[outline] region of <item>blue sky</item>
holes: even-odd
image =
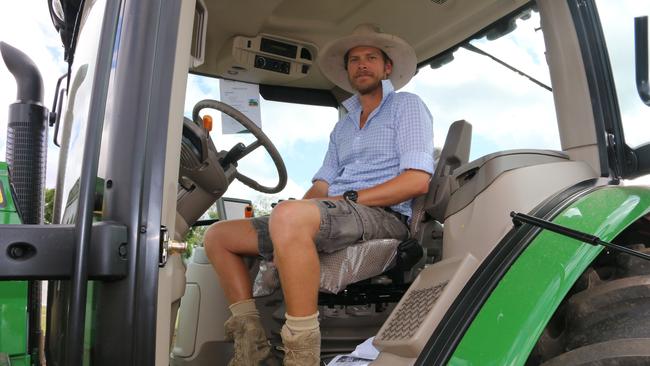
[[[434,144],[439,147],[443,144],[447,129],[454,120],[465,119],[474,125],[471,159],[499,150],[518,148],[560,149],[551,93],[482,56],[461,49],[455,55],[455,61],[439,69],[423,68],[403,90],[417,94],[424,100],[434,117]],[[281,103],[261,101],[263,128],[280,151],[286,163],[290,179],[287,188],[275,198],[300,197],[309,186],[311,177],[322,161],[330,132],[339,114],[332,108],[288,105]],[[0,15],[0,39],[21,49],[37,63],[44,77],[46,106],[51,106],[56,79],[66,71],[59,39],[50,21],[46,3],[35,0],[6,2]],[[646,126],[650,118],[650,108],[643,107],[635,97],[630,56],[626,51],[631,48],[631,23],[617,22],[615,16],[623,12],[635,14],[648,14],[648,1],[603,1],[598,1],[605,26],[612,30],[605,35],[615,57],[611,59],[616,73],[624,76],[616,80],[619,93],[630,101],[621,105],[628,141],[635,146],[650,139],[650,129]],[[544,46],[536,14],[530,21],[519,22],[518,31],[492,42],[478,41],[476,45],[541,80],[549,85],[544,55]],[[0,64],[0,160],[4,160],[7,111],[7,106],[15,100],[15,83],[3,64]],[[184,115],[189,116],[193,104],[204,98],[219,99],[218,79],[189,76]],[[240,171],[268,185],[274,185],[276,178],[269,158],[259,149],[240,163]],[[218,148],[227,150],[240,138],[250,143],[251,138],[240,135],[225,136],[216,131],[211,134]],[[48,152],[47,186],[53,187],[59,150],[50,145]],[[261,196],[235,182],[225,195],[256,200]],[[215,114],[215,130],[219,130],[219,117]]]

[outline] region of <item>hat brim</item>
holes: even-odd
[[[355,93],[356,91],[349,82],[347,71],[344,66],[344,56],[346,52],[352,48],[360,46],[366,46],[375,47],[384,51],[393,62],[392,74],[389,77],[396,91],[406,85],[415,74],[417,65],[417,59],[413,48],[403,40],[396,36],[384,33],[376,33],[372,34],[353,34],[334,41],[325,46],[321,52],[318,63],[321,71],[330,81],[339,87],[351,93]]]

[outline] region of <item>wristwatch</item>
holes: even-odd
[[[345,192],[344,191],[343,196],[344,198],[350,201],[357,202],[358,198],[358,192],[355,190],[349,190]]]

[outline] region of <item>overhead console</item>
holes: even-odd
[[[315,45],[303,42],[265,34],[261,34],[255,37],[235,36],[233,43],[233,57],[238,64],[250,72],[268,73],[268,76],[279,76],[285,79],[297,79],[307,76],[310,72],[317,55],[317,48]]]

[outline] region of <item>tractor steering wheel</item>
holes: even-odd
[[[268,187],[260,184],[256,181],[237,171],[234,177],[251,188],[264,193],[278,193],[286,186],[287,180],[287,173],[285,165],[279,153],[271,141],[261,129],[252,121],[242,113],[228,104],[218,101],[209,99],[205,99],[197,103],[193,109],[192,118],[195,122],[201,120],[199,113],[202,109],[207,108],[215,109],[233,118],[257,138],[254,142],[247,146],[241,143],[234,146],[224,157],[221,162],[222,166],[225,168],[230,164],[236,167],[235,163],[262,145],[265,148],[276,166],[279,180],[275,187]]]

